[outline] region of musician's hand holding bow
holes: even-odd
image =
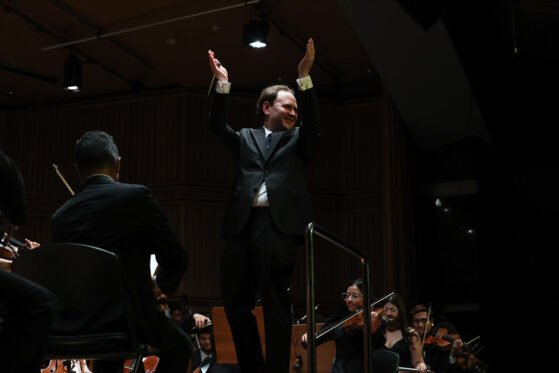
[[[419,363],[414,367],[416,368],[418,373],[426,373],[428,370],[427,365],[423,362]]]
[[[40,243],[32,241],[28,239],[25,239],[24,242],[26,247],[31,250],[37,248],[41,246]]]
[[[194,321],[195,326],[197,329],[201,329],[206,326],[210,324],[211,322],[210,318],[207,317],[203,315],[196,313],[195,312],[192,316]]]

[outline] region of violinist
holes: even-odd
[[[364,366],[364,356],[363,329],[360,325],[361,315],[358,315],[357,322],[349,322],[334,329],[329,333],[317,339],[317,346],[329,340],[335,340],[336,354],[331,373],[362,373]],[[322,329],[326,329],[360,309],[363,308],[363,281],[360,279],[355,279],[346,289],[342,294],[343,305],[335,316],[331,318],[323,325]],[[300,341],[305,345],[307,341],[307,335],[305,332]]]
[[[380,312],[372,311],[373,319],[380,320],[380,326],[377,331],[372,334],[372,347],[374,350],[379,349],[386,349],[399,354],[401,367],[415,368],[418,372],[423,373],[427,371],[427,367],[422,356],[421,340],[418,333],[413,329],[409,327],[402,298],[398,294],[394,294],[385,301]]]
[[[194,350],[192,357],[192,373],[211,373],[216,363],[216,358],[213,346],[213,337],[211,331],[211,326],[207,326],[196,330],[197,349]]]
[[[423,304],[418,304],[411,309],[410,316],[413,326],[424,342],[423,344],[424,358],[430,369],[438,373],[456,373],[468,371],[480,373],[484,370],[484,363],[476,358],[475,354],[470,351],[460,337],[455,326],[450,321],[442,321],[435,324],[432,310]]]
[[[422,304],[413,306],[409,314],[412,326],[419,335],[423,343],[423,353],[426,364],[434,371],[438,373],[445,373],[453,371],[449,361],[450,350],[453,342],[452,338],[459,338],[456,328],[452,323],[446,321],[435,324],[434,314],[430,308]],[[442,338],[448,335],[447,339]]]
[[[35,283],[12,273],[0,269],[0,359],[2,373],[36,373],[40,371],[44,350],[51,327],[55,309],[56,301],[54,296],[51,292]],[[20,172],[14,162],[0,150],[0,232],[5,240],[9,243],[13,231],[26,220],[25,193],[24,182]]]

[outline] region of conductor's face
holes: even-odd
[[[285,129],[290,129],[294,127],[297,121],[298,115],[298,111],[297,102],[293,94],[288,91],[282,91],[284,90],[278,92],[277,96],[273,103],[267,101],[262,104],[262,109],[266,117],[265,124],[271,131],[279,131]]]

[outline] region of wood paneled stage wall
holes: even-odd
[[[29,218],[27,223],[17,235],[45,243],[50,241],[49,224],[50,216],[70,195],[53,171],[52,163],[56,163],[74,189],[79,190],[79,183],[73,167],[73,149],[75,141],[87,130],[101,129],[113,135],[122,157],[121,181],[144,184],[151,188],[163,206],[182,243],[189,250],[190,264],[183,286],[194,307],[203,311],[220,304],[218,268],[223,242],[218,235],[235,174],[234,165],[226,151],[208,130],[208,96],[182,92],[148,95],[17,112],[0,113],[0,147],[17,162],[26,180]],[[374,100],[347,103],[321,102],[322,137],[319,152],[309,168],[309,182],[316,214],[316,222],[369,254],[372,264],[372,286],[375,297],[396,289],[406,298],[416,292],[413,245],[410,239],[410,218],[407,191],[405,131],[389,97]],[[317,252],[317,299],[319,303],[333,304],[338,302],[339,294],[350,280],[360,276],[358,261],[330,246],[320,243]],[[230,124],[235,128],[257,125],[254,113],[255,96],[234,96],[230,106]],[[305,276],[305,256],[302,249],[292,284],[295,313],[304,312]]]

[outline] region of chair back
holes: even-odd
[[[120,271],[118,257],[113,253],[93,246],[71,243],[56,243],[45,245],[37,249],[25,252],[13,262],[13,271],[49,289],[56,291],[59,307],[72,306],[86,304],[92,300],[111,294],[117,294],[121,292],[120,281]]]
[[[126,294],[123,290],[119,258],[113,253],[94,246],[72,243],[51,243],[21,254],[13,263],[13,272],[29,279],[48,289],[56,296],[58,304],[53,326],[47,347],[47,356],[68,358],[73,356],[93,359],[100,358],[125,357],[136,356],[138,346],[130,331],[134,330],[126,311]]]
[[[395,352],[383,349],[378,349],[373,352],[372,357],[372,371],[375,373],[397,373],[399,366],[399,355]]]

